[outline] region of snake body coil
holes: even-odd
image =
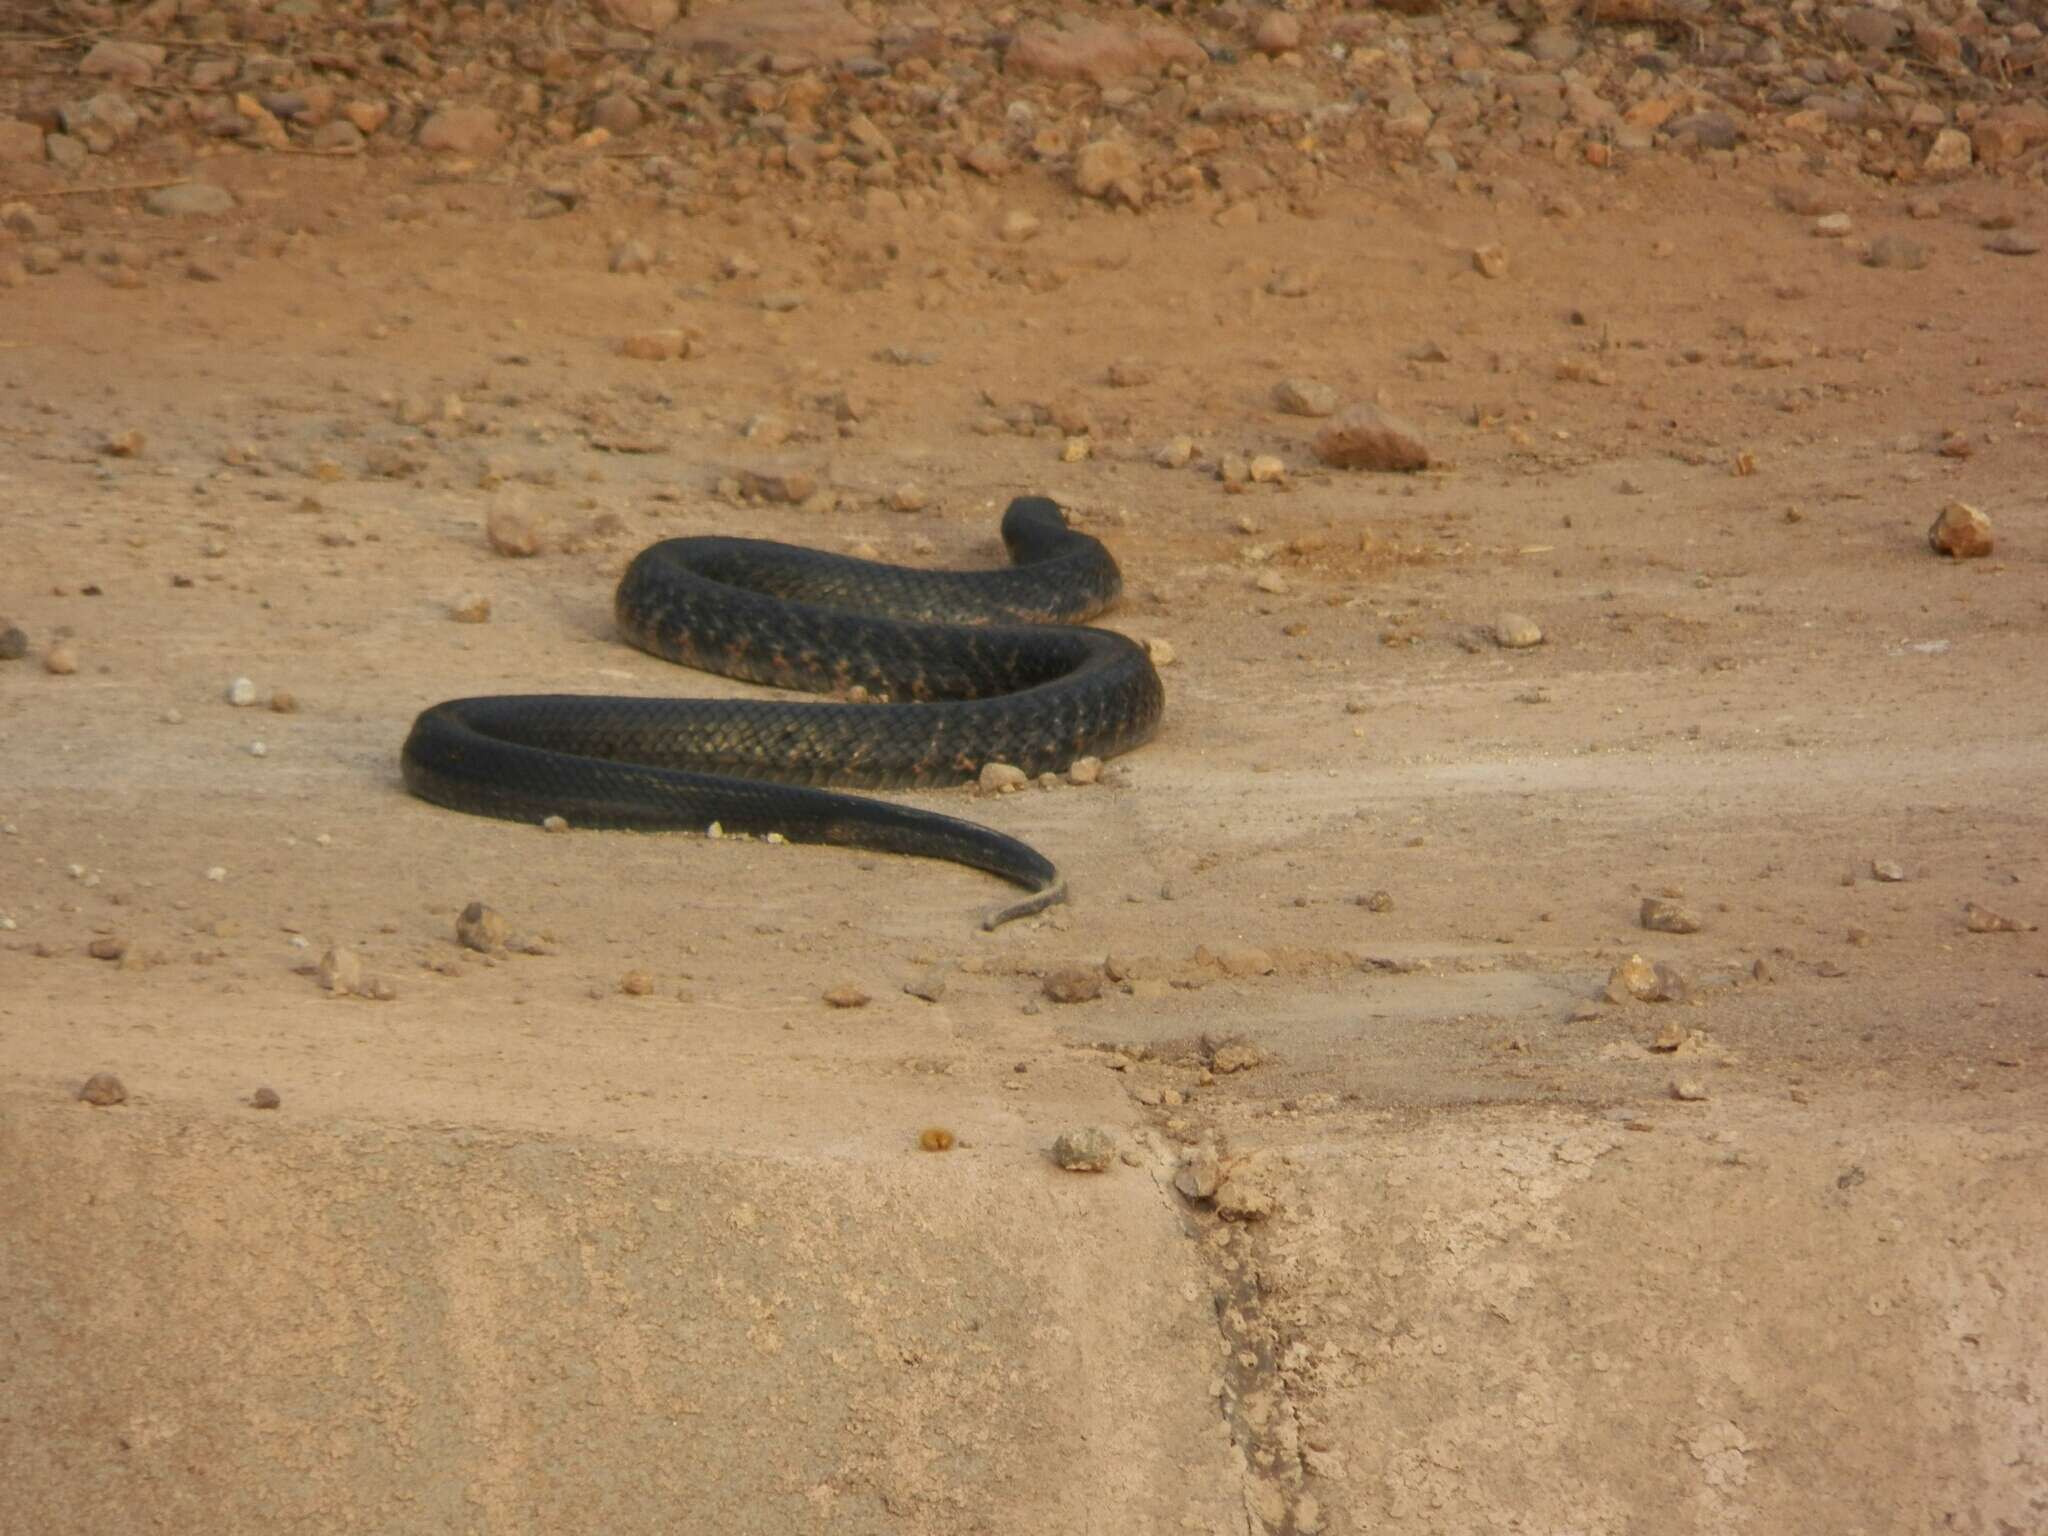
[[[995,760],[1034,774],[1134,748],[1154,733],[1163,704],[1162,684],[1143,649],[1122,635],[1072,625],[1107,608],[1122,588],[1117,565],[1099,541],[1068,529],[1056,505],[1043,498],[1018,498],[1001,523],[1012,567],[964,573],[883,565],[766,541],[710,537],[663,541],[637,555],[620,581],[614,609],[622,636],[650,654],[737,678],[810,692],[864,691],[879,703],[529,695],[464,698],[433,705],[418,716],[400,757],[406,785],[416,796],[453,809],[530,822],[561,815],[571,826],[759,834],[946,859],[988,871],[1028,889],[1028,897],[988,914],[988,928],[1065,899],[1056,866],[1015,838],[954,818],[833,790],[961,783]]]

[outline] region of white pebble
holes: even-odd
[[[308,947],[309,942],[305,936],[294,933],[287,941],[288,947],[297,950],[302,950]]]
[[[267,754],[267,747],[263,741],[258,740],[251,743],[248,749],[250,755],[261,758]]]
[[[257,695],[254,683],[248,677],[238,677],[232,680],[225,691],[224,697],[229,704],[235,707],[250,707],[256,702]]]
[[[212,882],[219,883],[224,881],[227,875],[227,870],[222,866],[212,866],[205,873],[205,878]]]
[[[324,848],[331,846],[333,840],[331,834],[323,833],[316,835],[314,840],[317,845]]]
[[[177,724],[182,723],[183,717],[181,712],[174,708],[165,711],[162,720],[168,724]]]
[[[67,874],[74,879],[82,879],[86,873],[86,868],[82,864],[72,863],[67,866]]]
[[[714,821],[708,826],[706,834],[711,839],[721,839],[724,835],[721,822]]]
[[[16,927],[15,920],[10,916],[0,913],[0,931],[14,931]]]
[[[770,832],[765,835],[765,841],[770,844],[781,845],[786,843],[786,839],[784,835],[778,832]]]

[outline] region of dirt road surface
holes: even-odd
[[[498,154],[221,152],[169,133],[93,174],[224,186],[233,208],[180,218],[15,177],[61,262],[0,292],[0,622],[24,639],[0,673],[0,1431],[14,1529],[875,1532],[2024,1532],[2048,1529],[2048,1087],[2048,372],[2041,258],[1987,246],[2044,225],[2039,180],[1886,181],[1797,154],[1492,155],[1474,172],[1402,153],[1282,194],[1084,197],[1054,169],[950,176],[894,202],[783,175],[572,198]],[[992,565],[1004,503],[1049,494],[1123,563],[1128,591],[1105,622],[1168,656],[1163,729],[1092,783],[904,796],[1027,839],[1069,875],[1071,904],[985,935],[973,920],[1002,890],[959,867],[811,847],[496,824],[409,799],[396,752],[419,708],[465,692],[742,693],[621,645],[609,598],[626,560],[657,537],[738,532],[921,565]],[[1330,468],[1282,384],[1405,418],[1433,460],[1418,474]],[[1937,554],[1927,531],[1958,500],[1990,520],[1988,556]],[[1055,1138],[1098,1126],[1115,1150],[1100,1173],[1060,1168]],[[477,900],[503,915],[510,947],[458,945],[457,915]],[[80,1101],[92,1073],[116,1075],[125,1103]]]

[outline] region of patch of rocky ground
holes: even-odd
[[[941,207],[960,180],[1041,180],[1124,207],[1212,203],[1219,221],[1256,220],[1263,198],[1310,204],[1328,183],[1387,166],[1449,175],[1483,174],[1531,153],[1602,168],[1632,156],[1674,151],[1732,165],[1766,155],[1803,170],[1853,172],[1908,183],[1981,175],[2040,183],[2048,173],[2048,4],[1950,0],[1888,5],[1748,5],[1707,0],[1504,0],[1500,3],[1053,5],[903,5],[776,0],[681,7],[676,0],[602,0],[596,4],[217,4],[210,0],[48,6],[0,40],[0,175],[25,202],[11,213],[10,281],[64,259],[57,199],[136,181],[160,214],[221,213],[231,194],[206,182],[205,161],[222,154],[432,156],[525,178],[542,217],[602,195],[649,191],[691,213],[737,197],[857,198],[890,210]]]

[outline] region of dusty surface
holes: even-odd
[[[234,152],[207,165],[240,207],[201,224],[148,221],[119,196],[58,200],[77,261],[4,295],[0,382],[0,617],[30,642],[0,676],[0,1452],[30,1529],[611,1529],[907,1531],[2042,1529],[2048,1089],[2048,812],[2048,454],[2040,259],[1986,251],[1985,218],[2040,228],[2039,187],[1969,180],[1928,196],[1832,173],[1784,207],[1785,162],[1638,158],[1597,170],[1531,154],[1479,176],[1368,170],[1219,225],[1207,204],[1116,212],[1043,180],[954,181],[921,214],[767,190],[688,210],[622,193],[540,220],[519,177],[400,156],[287,160]],[[996,892],[972,872],[829,850],[531,829],[458,817],[405,797],[395,752],[416,709],[457,692],[721,690],[618,644],[608,594],[629,555],[658,536],[730,530],[924,563],[989,563],[1002,503],[1050,493],[1117,552],[1130,590],[1109,624],[1172,647],[1165,729],[1096,786],[915,797],[1026,837],[1069,873],[1073,905],[985,936],[971,918]],[[1438,462],[1419,476],[1325,470],[1273,389],[1312,379],[1413,421]],[[1989,558],[1937,556],[1926,529],[1957,498],[1992,520]],[[455,945],[456,914],[482,898],[538,950],[486,956]],[[1101,1176],[1060,1172],[1052,1140],[1086,1124],[1112,1128],[1125,1154]],[[1608,974],[1635,953],[1678,972],[1683,999],[1608,1001]],[[509,560],[483,534],[500,509],[542,521],[546,552]],[[333,996],[314,968],[336,946],[395,997]],[[744,476],[794,472],[822,488],[803,506],[738,495]],[[1107,971],[1096,1001],[1052,1002],[1041,979],[1070,965]],[[693,337],[684,360],[623,357],[622,337],[675,328]],[[1888,232],[1923,244],[1924,267],[1866,266],[1862,242]],[[1700,931],[1645,931],[1644,897],[1676,899]],[[1284,478],[1229,486],[1218,466],[1264,454]],[[75,1101],[93,1071],[119,1075],[125,1104]],[[623,239],[650,247],[651,271],[606,270]],[[1815,211],[1849,213],[1855,240],[1815,238]],[[1496,643],[1514,613],[1542,629],[1532,649]]]

